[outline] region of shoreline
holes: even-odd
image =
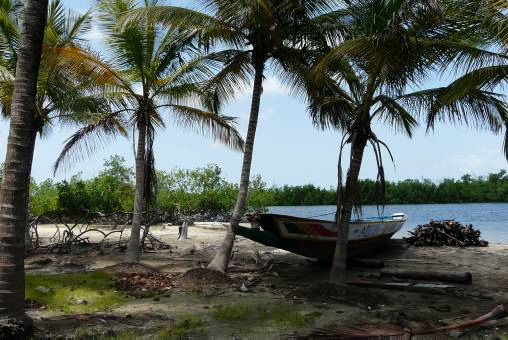
[[[193,230],[200,230],[214,232],[225,232],[230,223],[222,222],[194,222],[193,224],[189,224],[189,232]],[[150,227],[150,232],[156,236],[162,236],[167,237],[171,235],[178,235],[178,229],[182,226],[176,225],[157,224]],[[57,228],[55,225],[45,224],[40,224],[38,228],[39,237],[44,239],[52,236]],[[462,249],[473,248],[487,248],[491,246],[496,246],[507,247],[508,251],[508,242],[489,242],[488,247],[474,247],[470,246],[462,247],[448,247],[444,246],[440,247],[414,247],[417,248],[458,248]],[[94,227],[106,232],[113,230],[110,228],[105,228],[105,225],[102,224],[98,225],[94,225]],[[393,237],[389,240],[400,242],[404,242],[404,237]],[[130,233],[129,226],[123,231],[123,236],[127,237]],[[102,235],[101,233],[90,231],[88,235],[93,235],[98,236]],[[249,227],[251,223],[240,223],[240,226]],[[59,225],[59,228],[63,230],[65,229],[64,225]]]

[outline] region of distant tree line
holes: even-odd
[[[466,174],[459,179],[445,179],[438,183],[428,179],[418,180],[411,179],[395,182],[386,181],[386,193],[384,199],[378,195],[375,181],[368,179],[359,180],[359,187],[358,200],[365,205],[372,205],[384,202],[388,204],[409,204],[472,203],[495,202],[508,202],[508,174],[506,170],[501,170],[497,173],[492,173],[485,177],[474,177]],[[334,205],[336,201],[336,193],[334,188],[325,189],[309,184],[309,185],[273,187],[269,189],[273,194],[275,205],[296,205]]]
[[[103,170],[95,177],[90,179],[82,179],[79,173],[69,179],[59,182],[50,179],[37,183],[32,179],[30,191],[30,213],[36,215],[56,212],[70,216],[77,216],[87,211],[107,213],[132,210],[134,195],[134,174],[132,168],[126,166],[123,157],[114,156],[105,161]],[[177,168],[169,172],[157,170],[156,204],[150,208],[170,213],[192,214],[197,213],[227,213],[233,209],[238,187],[224,179],[221,168],[213,164],[205,167],[189,170]],[[504,170],[483,177],[474,177],[466,174],[459,179],[446,179],[438,183],[428,180],[408,180],[386,183],[385,204],[461,203],[490,202],[508,202],[508,173]],[[317,187],[311,184],[295,186],[286,185],[269,187],[260,176],[254,176],[251,181],[248,203],[250,209],[261,210],[269,206],[334,205],[336,198],[335,189]],[[365,178],[359,182],[359,198],[362,204],[368,205],[380,202],[380,198],[376,196],[376,182]],[[0,167],[0,178],[3,171]]]

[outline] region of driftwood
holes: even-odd
[[[438,281],[442,281],[458,283],[469,284],[472,282],[472,274],[468,272],[439,271],[417,270],[406,270],[386,269],[380,271],[381,277],[393,277],[408,279],[425,280]]]
[[[446,220],[444,221],[431,221],[430,223],[423,225],[418,225],[414,230],[409,232],[411,236],[405,239],[407,242],[416,246],[435,246],[439,247],[443,246],[460,247],[466,247],[470,246],[481,247],[487,246],[488,242],[481,239],[481,232],[473,228],[472,224],[464,225],[453,220]]]
[[[415,283],[408,283],[392,282],[388,283],[374,282],[348,282],[348,285],[353,285],[362,287],[395,290],[414,292],[429,294],[441,295],[445,295],[449,294],[448,290],[456,288],[454,287],[456,286],[437,284]]]

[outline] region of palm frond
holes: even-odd
[[[96,54],[77,47],[45,47],[43,50],[43,61],[46,66],[63,68],[72,72],[77,75],[80,75],[87,78],[97,85],[109,85],[119,87],[135,95],[135,93],[129,80],[124,77]]]
[[[194,130],[194,131],[203,135],[209,135],[217,141],[238,151],[243,151],[244,141],[240,135],[236,128],[236,120],[235,118],[201,110],[196,108],[179,105],[168,105],[164,107],[170,108],[173,114],[175,124],[184,128]]]
[[[374,99],[374,103],[379,102],[380,106],[372,116],[384,121],[389,127],[394,127],[396,131],[400,131],[404,132],[407,136],[411,138],[413,133],[414,128],[418,125],[417,121],[410,112],[409,112],[401,105],[394,99],[384,95],[379,95]]]
[[[223,62],[224,66],[217,74],[204,85],[205,89],[213,90],[215,92],[215,96],[220,103],[225,103],[234,99],[239,92],[240,89],[244,88],[251,78],[254,72],[252,65],[251,55],[250,51],[228,50],[208,55],[209,58],[214,60]]]
[[[427,129],[433,129],[437,121],[448,122],[454,124],[462,124],[479,129],[486,129],[491,131],[497,133],[502,129],[505,124],[505,120],[508,116],[508,108],[503,95],[479,89],[474,90],[453,99],[446,99],[447,87],[432,89],[419,91],[402,96],[396,100],[402,103],[407,107],[414,112],[420,112],[426,116]]]
[[[108,114],[89,115],[88,119],[91,123],[81,128],[69,138],[66,141],[64,147],[53,166],[54,174],[63,166],[68,166],[76,161],[81,160],[86,157],[92,155],[100,145],[105,145],[111,139],[121,135],[127,137],[127,132],[126,123],[115,113]]]

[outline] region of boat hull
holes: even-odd
[[[335,223],[330,221],[300,218],[292,216],[271,214],[264,214],[259,216],[257,222],[262,229],[240,230],[239,234],[260,243],[284,249],[300,255],[325,260],[332,260],[335,249],[337,233]],[[350,224],[348,248],[348,256],[355,256],[373,251],[387,242],[402,226],[406,220],[405,216],[391,217],[376,219],[352,221]]]

